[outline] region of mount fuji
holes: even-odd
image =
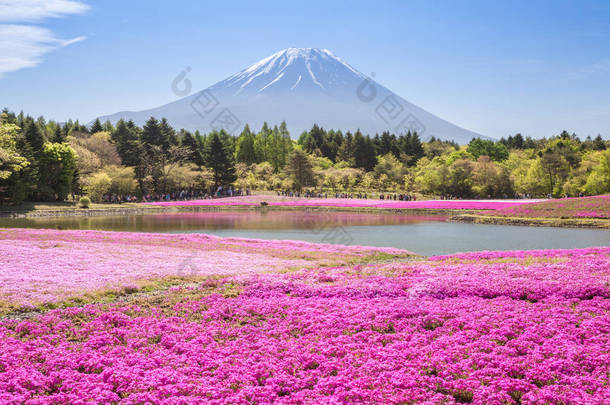
[[[455,125],[436,116],[407,101],[358,71],[326,49],[304,48],[290,48],[278,52],[227,78],[202,91],[184,96],[187,90],[180,90],[180,81],[184,79],[184,74],[173,82],[174,93],[185,97],[157,108],[140,111],[123,111],[111,115],[99,117],[101,121],[109,120],[114,123],[120,119],[132,120],[141,126],[151,115],[159,119],[165,117],[174,127],[205,132],[222,128],[233,134],[238,134],[247,122],[252,129],[259,129],[265,121],[271,125],[286,121],[293,137],[312,127],[314,123],[327,129],[340,129],[345,132],[360,129],[363,133],[373,135],[387,130],[398,135],[408,131],[417,132],[423,140],[433,137],[454,141],[463,144],[480,135]]]

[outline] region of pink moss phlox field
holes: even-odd
[[[271,206],[296,207],[332,207],[398,209],[454,209],[477,210],[494,210],[510,206],[528,204],[540,200],[432,200],[410,201],[336,198],[316,199],[302,199],[282,197],[273,195],[255,195],[251,196],[232,197],[216,199],[185,201],[174,201],[145,203],[150,205],[167,206],[219,206],[223,207],[238,206],[258,206],[262,201],[266,202]]]
[[[578,198],[568,198],[546,201],[525,205],[516,205],[489,212],[488,214],[494,216],[537,218],[593,218],[610,219],[610,195],[597,196]]]
[[[409,255],[407,251],[391,248],[374,248],[310,243],[298,241],[272,241],[251,239],[223,238],[200,234],[169,235],[159,234],[88,231],[66,231],[26,229],[2,229],[0,235],[0,300],[19,304],[25,307],[35,304],[58,301],[78,294],[108,288],[120,288],[133,286],[133,281],[171,276],[203,276],[270,271],[313,266],[325,260],[346,260],[380,253],[399,256]]]
[[[0,403],[15,404],[103,403],[318,404],[385,403],[390,404],[610,404],[610,247],[589,249],[522,252],[488,252],[438,257],[432,260],[303,270],[284,274],[240,274],[224,280],[211,280],[198,287],[176,289],[165,293],[168,306],[140,301],[55,310],[26,321],[0,321]],[[220,292],[239,285],[240,294],[227,296]],[[201,291],[199,297],[186,294]]]

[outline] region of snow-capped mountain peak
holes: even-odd
[[[326,49],[308,48],[287,48],[267,57],[212,87],[219,90],[230,91],[232,95],[249,94],[280,91],[331,91],[337,88],[345,88],[345,86],[364,79],[363,75]]]

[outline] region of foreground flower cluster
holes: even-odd
[[[516,205],[489,212],[490,215],[497,216],[513,217],[536,218],[595,218],[610,219],[610,195],[597,196],[578,198],[567,198],[556,200],[546,201],[525,205]]]
[[[333,198],[319,199],[299,199],[270,195],[254,195],[216,199],[181,201],[174,201],[145,203],[150,205],[165,206],[258,206],[262,202],[266,202],[271,206],[294,207],[330,207],[400,209],[433,209],[437,210],[448,209],[487,210],[493,210],[518,205],[529,204],[539,200],[431,200],[411,201],[356,199]]]
[[[177,288],[162,295],[135,297],[128,302],[55,310],[31,320],[0,322],[0,402],[41,404],[68,403],[200,403],[223,404],[247,403],[324,404],[357,403],[423,404],[610,404],[610,247],[564,251],[514,252],[486,252],[437,257],[422,261],[303,270],[279,274],[242,274],[206,281],[197,287]]]
[[[325,264],[356,262],[376,255],[395,256],[406,256],[410,253],[400,249],[386,248],[370,248],[358,246],[341,247],[327,244],[315,244],[297,241],[274,241],[218,237],[200,234],[187,234],[179,235],[85,231],[68,231],[25,229],[0,229],[0,315],[3,307],[11,309],[23,308],[70,299],[76,296],[101,290],[108,290],[115,293],[126,290],[137,290],[139,282],[171,276],[196,279],[207,276],[297,269]]]

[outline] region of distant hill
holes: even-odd
[[[293,137],[297,137],[302,131],[310,129],[315,122],[326,129],[357,130],[373,135],[387,130],[396,134],[417,131],[424,141],[432,136],[461,143],[467,143],[470,139],[481,135],[455,125],[428,112],[407,101],[358,71],[325,49],[302,48],[289,48],[276,53],[208,88],[157,108],[135,112],[125,111],[106,116],[99,117],[102,121],[109,120],[114,123],[121,118],[130,119],[141,125],[151,116],[166,117],[174,127],[208,132],[214,128],[223,128],[235,134],[239,133],[246,122],[253,128],[260,128],[264,121],[270,124],[278,124],[285,119]]]

